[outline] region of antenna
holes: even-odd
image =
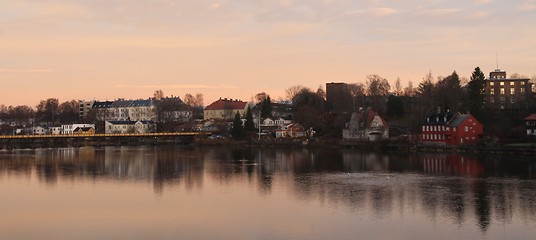
[[[498,57],[498,53],[496,53],[496,69],[499,69]]]

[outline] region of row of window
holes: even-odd
[[[515,82],[514,81],[510,81],[509,84],[511,86],[515,86]],[[506,82],[503,81],[499,82],[500,87],[501,86],[503,86],[506,84],[504,83]],[[523,86],[526,84],[524,83],[526,82],[522,81],[520,82],[519,82],[521,86]],[[494,86],[495,84],[495,82],[491,81],[490,84],[490,86]]]
[[[422,130],[423,132],[426,131],[450,131],[450,127],[446,126],[422,126]],[[453,130],[456,131],[456,127],[454,127]]]
[[[510,88],[510,95],[514,95],[515,94],[515,90],[514,88]],[[500,94],[503,95],[505,94],[505,90],[504,88],[500,88]],[[525,89],[524,88],[520,88],[519,91],[521,94],[525,93]],[[494,89],[490,89],[490,94],[492,95],[496,94],[495,93]]]

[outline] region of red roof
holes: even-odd
[[[531,121],[536,120],[536,112],[535,114],[532,114],[523,120],[527,121]]]
[[[205,110],[242,110],[246,108],[247,103],[239,100],[225,99],[219,99],[206,107]]]

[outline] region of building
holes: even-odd
[[[62,133],[62,127],[50,127],[50,134],[57,135],[58,135]]]
[[[531,88],[531,84],[528,78],[508,78],[505,70],[497,69],[490,73],[489,78],[485,80],[486,107],[493,109],[513,109],[528,108],[533,96]]]
[[[73,130],[73,134],[84,135],[92,135],[96,133],[95,128],[93,127],[78,127]]]
[[[442,145],[474,145],[479,141],[483,133],[483,125],[473,116],[469,114],[465,114],[447,112],[443,113],[440,113],[426,117],[425,121],[422,125],[422,136],[421,138],[423,143]]]
[[[362,140],[375,141],[380,139],[389,137],[389,128],[388,123],[375,112],[369,109],[364,109],[357,112],[352,113],[350,121],[346,124],[346,128],[343,131],[343,139],[348,140]]]
[[[90,101],[80,101],[79,104],[79,118],[83,119],[84,118],[86,117],[89,112],[93,107],[96,101],[94,100]]]
[[[204,110],[204,120],[212,119],[229,120],[233,120],[237,112],[242,116],[244,116],[247,110],[247,103],[239,100],[227,99],[221,99],[220,99],[207,106]]]
[[[68,125],[62,125],[61,128],[61,134],[72,134],[76,133],[73,131],[78,128],[91,128],[95,129],[95,124],[70,124]]]
[[[30,129],[30,133],[34,135],[40,135],[49,134],[49,129],[47,127],[39,126],[34,126],[36,127],[31,127]]]
[[[526,131],[527,136],[534,137],[536,137],[536,112],[535,114],[531,114],[531,115],[524,119],[525,123]]]
[[[286,124],[277,129],[276,134],[276,138],[302,138],[307,136],[307,132],[305,131],[304,127],[297,123],[289,123],[291,124]]]
[[[348,84],[344,83],[336,83],[332,82],[330,83],[326,83],[326,98],[327,104],[330,110],[336,112],[348,112],[353,111],[353,103],[352,96],[349,89]]]
[[[122,133],[120,134],[129,133],[152,133],[156,131],[156,125],[154,122],[150,121],[105,121],[105,134]]]

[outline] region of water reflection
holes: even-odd
[[[300,201],[318,201],[322,204],[337,207],[344,207],[355,213],[369,212],[377,218],[388,218],[396,214],[403,216],[421,213],[433,221],[444,219],[460,226],[469,221],[473,222],[485,233],[493,222],[508,223],[520,219],[533,225],[536,221],[536,207],[535,162],[531,158],[491,156],[466,156],[451,154],[390,155],[375,153],[364,153],[351,150],[262,149],[191,148],[169,147],[123,147],[46,149],[0,152],[0,175],[12,175],[29,179],[33,173],[40,182],[53,186],[61,181],[72,181],[86,179],[134,183],[150,183],[157,194],[162,194],[178,184],[183,184],[187,190],[203,189],[205,181],[212,181],[222,186],[241,184],[254,186],[260,194],[271,195],[278,184]]]

